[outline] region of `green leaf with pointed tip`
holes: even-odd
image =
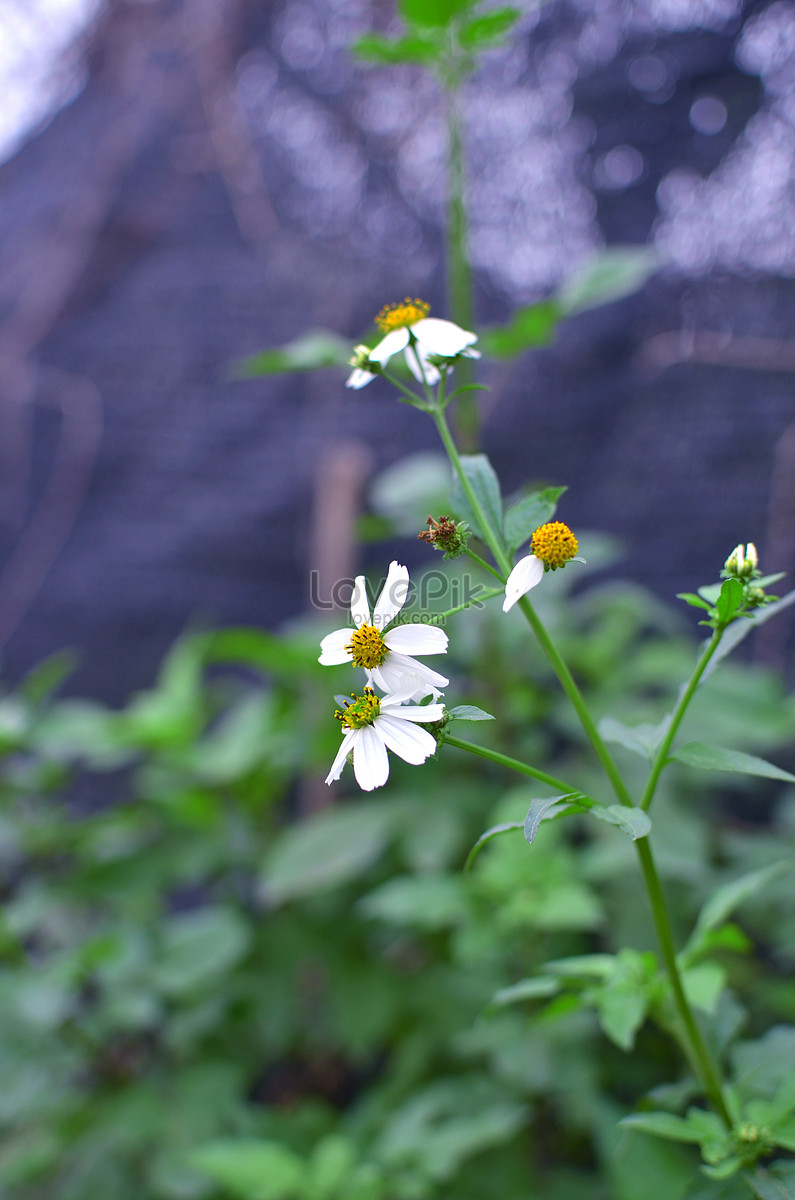
[[[692,606],[700,608],[710,612],[713,606],[705,599],[693,593],[678,593],[677,597]]]
[[[604,979],[609,976],[615,967],[615,956],[608,954],[578,955],[543,963],[543,970],[566,976]]]
[[[240,378],[249,378],[267,375],[303,371],[310,371],[332,367],[348,367],[352,351],[351,343],[328,330],[311,330],[283,346],[264,351],[238,363],[235,368],[235,377]]]
[[[448,711],[448,715],[452,719],[474,721],[494,720],[495,719],[492,715],[477,707],[472,705],[460,705]]]
[[[795,603],[795,589],[778,600],[761,607],[742,620],[734,622],[726,631],[701,678],[701,685],[705,682],[723,659],[737,647],[741,641],[757,628]]]
[[[667,1112],[648,1112],[631,1114],[620,1121],[621,1126],[630,1128],[670,1140],[688,1143],[698,1143],[701,1139],[700,1133],[694,1129],[686,1119]]]
[[[644,247],[618,246],[605,249],[589,261],[565,282],[558,295],[558,302],[563,315],[569,315],[618,300],[639,290],[658,269],[659,261],[653,251]]]
[[[526,495],[506,511],[504,521],[504,536],[509,553],[513,553],[520,544],[530,539],[533,533],[542,525],[553,519],[559,498],[568,489],[564,486],[547,488]]]
[[[795,783],[795,776],[757,756],[704,743],[693,742],[678,748],[672,754],[672,758],[687,765],[706,770],[713,770],[746,774]]]
[[[550,345],[562,316],[559,304],[553,300],[546,300],[517,310],[507,325],[484,330],[480,335],[478,344],[485,355],[500,359],[513,357],[531,348]]]
[[[547,998],[557,994],[562,986],[560,980],[540,976],[523,980],[517,983],[501,989],[494,996],[488,1007],[502,1007],[532,999]]]
[[[655,725],[646,723],[635,726],[628,726],[611,717],[604,717],[599,723],[599,732],[603,739],[613,744],[617,744],[640,755],[648,760],[652,760],[668,727],[670,717]]]
[[[633,841],[647,836],[651,828],[651,821],[646,812],[638,807],[630,807],[617,804],[606,807],[598,804],[594,804],[587,809],[590,815],[602,821],[616,826],[629,835]]]
[[[462,46],[470,50],[498,44],[502,41],[522,14],[517,8],[505,7],[500,9],[493,10],[468,22],[459,32],[459,41]]]
[[[572,797],[568,794],[560,796],[533,799],[530,804],[529,810],[523,826],[525,839],[532,845],[541,822],[562,814],[573,806],[568,802]]]
[[[463,471],[494,533],[501,539],[503,523],[503,513],[501,493],[498,478],[487,456],[483,454],[462,455],[460,460]],[[451,501],[456,514],[465,519],[478,537],[484,540],[484,532],[471,509],[458,476],[455,472],[452,486]]]
[[[692,934],[682,953],[682,961],[688,962],[701,953],[707,935],[722,924],[730,914],[746,900],[758,892],[774,879],[793,868],[793,862],[786,860],[746,874],[718,888],[713,893],[701,909]]]

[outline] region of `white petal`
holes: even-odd
[[[405,357],[408,368],[417,380],[422,383],[424,377],[424,382],[431,386],[437,384],[441,377],[439,370],[427,361],[429,352],[428,348],[419,343],[414,347],[408,347],[405,352]],[[417,353],[422,361],[422,371],[417,361]],[[415,355],[415,347],[417,352]]]
[[[324,782],[328,785],[339,779],[345,764],[348,755],[354,746],[359,731],[346,731],[343,736],[342,743],[336,755],[330,771]]]
[[[542,560],[532,554],[521,559],[512,570],[506,582],[505,591],[505,598],[502,611],[507,612],[524,595],[541,581],[544,573],[544,565]]]
[[[415,323],[411,328],[417,339],[425,347],[429,353],[445,357],[454,357],[476,342],[478,337],[475,333],[464,330],[452,322],[437,318],[430,317]]]
[[[369,353],[369,358],[382,364],[386,363],[391,357],[405,348],[409,341],[409,333],[406,327],[389,332]]]
[[[373,615],[373,625],[378,629],[384,629],[402,608],[405,602],[409,585],[409,574],[407,568],[393,560],[390,564],[386,581],[376,602]]]
[[[384,635],[384,641],[389,649],[406,654],[431,654],[446,653],[448,644],[448,636],[439,626],[413,623],[396,626]]]
[[[349,628],[337,630],[325,636],[321,642],[321,654],[318,660],[321,665],[336,665],[351,661],[351,654],[345,650],[345,645],[349,643],[352,632]]]
[[[355,586],[351,595],[351,617],[356,628],[370,623],[370,612],[366,589],[365,577],[360,575],[355,578]]]
[[[419,765],[435,752],[437,747],[436,739],[427,731],[408,722],[396,720],[391,715],[381,715],[375,719],[374,726],[388,748],[405,761],[413,765]]]
[[[389,776],[389,764],[386,746],[373,725],[368,725],[357,731],[358,736],[354,745],[353,762],[355,776],[358,784],[364,791],[370,791],[384,784]]]
[[[424,724],[433,723],[442,719],[444,715],[444,704],[420,705],[397,703],[395,697],[387,696],[381,699],[381,711],[383,715]]]
[[[368,384],[371,380],[375,378],[375,375],[361,368],[355,368],[346,381],[346,387],[355,389],[359,389]]]
[[[409,656],[391,650],[383,664],[373,669],[372,676],[377,686],[384,692],[418,700],[448,685],[449,680],[423,663]]]

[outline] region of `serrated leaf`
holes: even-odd
[[[559,497],[568,489],[564,486],[559,487],[549,487],[525,496],[506,511],[504,521],[504,537],[509,553],[513,553],[521,543],[529,539],[538,527],[552,520],[555,513]]]
[[[531,348],[551,344],[562,315],[559,305],[553,300],[546,300],[517,310],[508,324],[502,327],[493,327],[482,332],[478,344],[486,355],[496,358],[511,358]]]
[[[351,344],[329,330],[311,330],[283,346],[267,350],[245,359],[236,365],[235,374],[237,378],[249,378],[267,375],[348,366],[351,353]]]
[[[594,804],[588,808],[589,814],[599,820],[616,826],[629,835],[633,841],[647,836],[651,828],[651,821],[646,812],[640,808],[620,805],[603,806],[598,804]]]
[[[676,749],[671,756],[675,760],[700,769],[721,771],[745,774],[795,783],[795,776],[757,756],[704,743],[692,742]]]
[[[306,1170],[302,1159],[287,1147],[275,1142],[250,1139],[228,1139],[209,1143],[190,1152],[186,1157],[190,1166],[213,1181],[238,1200],[289,1200],[302,1194]]]
[[[493,10],[468,22],[459,32],[459,40],[461,45],[468,49],[476,49],[499,43],[511,29],[521,15],[520,10],[509,7],[505,7],[500,9]]]
[[[465,872],[469,871],[475,858],[482,848],[494,838],[510,831],[515,830],[524,829],[524,822],[506,822],[495,825],[484,832],[478,839],[468,854],[464,867]]]
[[[559,980],[540,976],[523,980],[517,983],[501,989],[496,993],[490,1003],[490,1007],[502,1007],[532,999],[546,998],[555,995],[559,992],[561,985]]]
[[[653,250],[643,247],[616,246],[605,249],[589,261],[565,282],[558,295],[558,300],[562,313],[569,315],[618,300],[639,290],[658,269],[659,261]]]
[[[475,721],[495,720],[492,715],[477,707],[472,705],[460,705],[448,711],[448,715],[452,719]]]
[[[523,824],[525,840],[532,845],[541,822],[559,815],[573,806],[568,802],[571,797],[567,794],[561,796],[533,799],[530,804],[527,816]]]
[[[494,533],[501,539],[503,523],[502,500],[498,478],[487,456],[483,454],[462,455],[460,459],[463,471]],[[458,515],[467,521],[476,535],[485,541],[484,531],[469,504],[458,476],[454,472],[451,495],[453,508]]]

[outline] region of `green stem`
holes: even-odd
[[[640,804],[641,809],[648,810],[652,802],[660,776],[667,762],[670,749],[683,718],[706,668],[717,648],[723,635],[725,627],[720,627],[715,630],[674,710],[664,738],[657,752]]]
[[[395,376],[386,370],[382,370],[381,374],[383,378],[387,379],[395,388],[401,392],[407,401],[417,408],[423,411],[430,411],[426,402],[418,395],[409,388],[405,387]]]
[[[498,589],[488,589],[484,592],[479,593],[476,597],[442,613],[433,613],[434,622],[439,622],[444,620],[449,617],[466,610],[475,605],[480,605],[482,601],[490,599],[498,595],[502,594],[502,588]]]
[[[647,837],[635,842],[663,961],[672,991],[674,1003],[685,1034],[685,1045],[689,1048],[691,1065],[714,1109],[728,1129],[732,1123],[723,1095],[723,1087],[719,1070],[714,1062],[696,1021],[685,993],[677,961],[671,928],[661,884]]]
[[[571,787],[563,781],[551,775],[501,753],[451,736],[446,736],[444,744],[453,746],[488,760],[498,765],[538,780],[550,786],[563,794],[574,794],[578,790]]]
[[[493,567],[468,547],[465,552],[469,558],[500,581],[503,591],[505,581],[504,577]]]
[[[463,329],[471,330],[473,321],[472,276],[467,253],[467,224],[465,200],[464,158],[461,122],[459,107],[459,84],[451,81],[445,89],[448,136],[448,252],[447,257],[448,279],[448,299],[452,320]],[[478,444],[479,418],[476,398],[473,392],[466,392],[459,398],[456,417],[457,428],[463,444],[469,450],[474,450]],[[459,378],[464,385],[471,383],[473,376],[471,360],[464,358],[459,364]]]

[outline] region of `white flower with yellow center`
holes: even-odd
[[[524,557],[515,565],[506,582],[503,612],[509,611],[519,599],[538,584],[547,570],[557,570],[571,560],[585,562],[582,558],[577,558],[578,540],[564,522],[550,522],[538,527],[531,540],[531,554]]]
[[[402,302],[385,306],[375,318],[375,323],[384,336],[380,342],[363,357],[361,353],[362,347],[358,347],[351,362],[354,368],[345,385],[357,389],[363,387],[375,377],[375,373],[367,370],[367,360],[383,366],[396,354],[404,350],[408,368],[418,380],[433,385],[440,381],[440,371],[431,359],[453,359],[460,355],[472,358],[480,358],[480,352],[472,348],[477,339],[477,334],[462,329],[452,322],[427,316],[431,308],[425,301],[407,298]]]
[[[354,775],[362,790],[369,791],[386,783],[389,773],[388,749],[411,765],[420,765],[436,751],[437,743],[432,734],[419,726],[442,720],[445,707],[440,703],[423,706],[403,704],[398,696],[377,697],[372,689],[366,687],[362,696],[353,695],[344,709],[335,711],[335,715],[343,727],[343,740],[325,782],[329,784],[339,779],[348,756],[352,754]]]
[[[355,629],[345,628],[334,631],[322,639],[319,661],[322,665],[336,665],[348,662],[367,671],[368,686],[374,683],[383,691],[403,700],[419,700],[430,694],[436,699],[440,689],[446,687],[449,680],[411,656],[446,653],[448,640],[444,631],[436,625],[405,624],[386,629],[404,606],[409,586],[409,574],[406,567],[393,561],[371,617],[363,575],[357,577],[351,599],[351,616]]]

